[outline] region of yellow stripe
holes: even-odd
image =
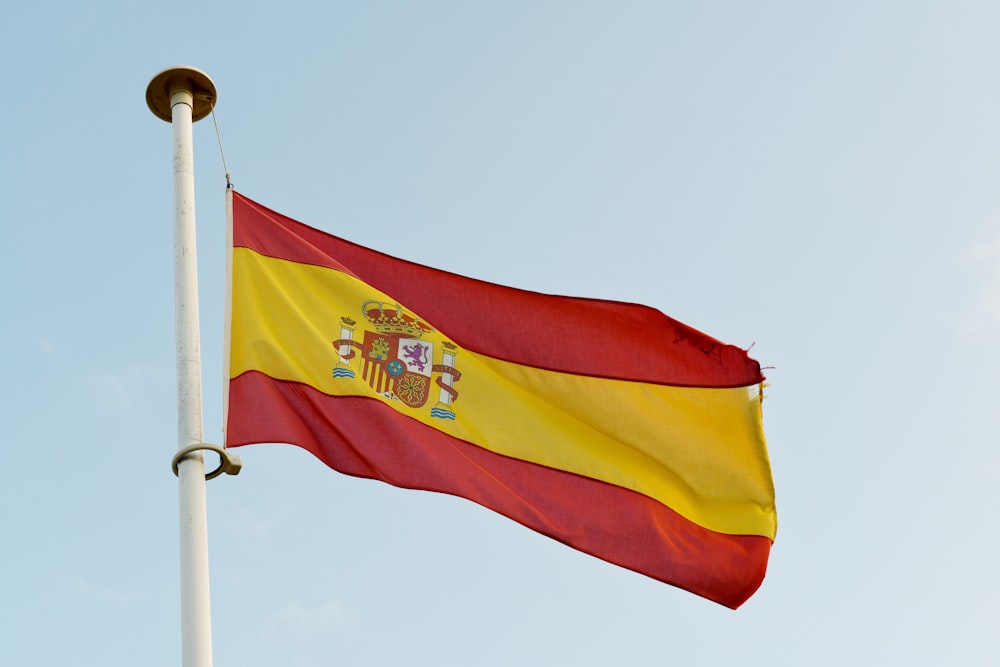
[[[231,377],[255,369],[275,378],[305,383],[331,395],[371,396],[428,425],[497,453],[586,476],[637,491],[658,500],[699,525],[724,533],[762,535],[773,539],[776,528],[773,491],[756,388],[716,389],[666,387],[652,384],[595,378],[524,367],[458,348],[454,365],[463,374],[453,387],[460,393],[453,405],[455,421],[430,416],[440,390],[434,385],[427,405],[417,410],[381,396],[362,379],[360,349],[350,363],[355,379],[332,376],[341,357],[332,342],[341,338],[342,316],[356,321],[353,339],[361,343],[365,328],[374,330],[361,311],[361,304],[373,299],[395,304],[394,300],[350,276],[334,270],[260,256],[247,248],[236,248],[233,261]],[[439,364],[445,335],[435,330],[421,338],[434,343],[434,363]]]

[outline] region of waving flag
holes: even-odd
[[[286,442],[306,449],[335,470],[408,488],[442,492],[469,499],[579,550],[736,609],[757,590],[763,578],[776,528],[773,484],[761,420],[761,368],[741,349],[722,343],[648,307],[617,302],[546,295],[483,282],[391,257],[311,228],[233,193],[227,446]]]

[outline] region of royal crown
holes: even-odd
[[[433,327],[421,321],[413,315],[407,312],[398,304],[392,304],[370,300],[363,304],[361,310],[365,317],[379,333],[394,334],[403,334],[420,338],[426,333],[434,331]]]

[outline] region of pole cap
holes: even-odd
[[[153,77],[146,89],[146,99],[148,107],[155,116],[167,122],[172,122],[171,97],[174,92],[184,90],[191,92],[193,98],[192,121],[197,121],[209,115],[217,99],[216,87],[210,77],[199,69],[187,66],[178,66],[163,70]]]

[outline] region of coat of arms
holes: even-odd
[[[431,409],[430,416],[454,420],[456,416],[451,405],[458,395],[452,384],[461,377],[454,365],[457,348],[453,343],[443,341],[439,355],[440,363],[435,363],[435,342],[422,339],[427,334],[434,332],[433,328],[406,311],[398,304],[369,300],[362,305],[361,311],[371,328],[364,328],[362,341],[354,340],[355,321],[347,317],[342,318],[341,338],[333,342],[340,355],[340,362],[333,370],[333,378],[356,378],[356,372],[377,392],[387,399],[400,401],[409,408],[424,408],[436,388],[438,394],[436,403]]]

